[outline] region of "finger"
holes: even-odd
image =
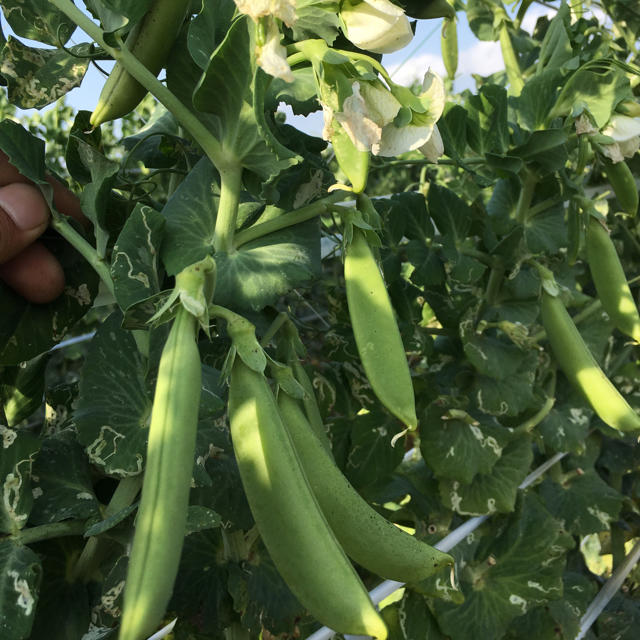
[[[49,219],[49,211],[47,205],[38,189],[32,185],[21,183],[13,183],[0,188],[0,263],[5,262],[18,254],[42,234],[47,227]]]
[[[88,222],[81,209],[78,197],[59,181],[51,176],[45,177],[53,189],[53,200],[55,208],[63,214],[68,215],[85,224]],[[4,152],[0,151],[0,187],[16,183],[29,184],[33,184],[33,182],[20,173],[16,167],[11,164],[8,157]]]
[[[17,293],[34,303],[45,303],[50,302],[59,296],[63,291],[65,282],[62,267],[55,257],[40,243],[36,242],[32,244],[11,260],[0,266],[0,278]]]

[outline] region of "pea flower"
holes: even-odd
[[[296,4],[295,0],[234,0],[239,12],[248,15],[255,21],[262,17],[272,16],[280,20],[289,26],[293,25],[297,19],[296,12]]]
[[[437,125],[434,125],[432,133],[429,139],[418,149],[427,160],[435,163],[444,153],[444,145]]]
[[[616,113],[600,132],[616,141],[612,144],[602,145],[603,153],[609,157],[614,163],[622,162],[626,158],[632,157],[640,148],[640,117],[632,117]]]
[[[257,65],[270,75],[291,82],[295,80],[287,60],[286,49],[280,44],[281,34],[276,19],[282,21],[288,26],[292,26],[297,20],[295,0],[234,0],[239,12],[249,16],[255,22],[261,21],[264,28],[265,37],[263,42],[258,42],[255,52]]]
[[[407,45],[414,36],[408,19],[403,9],[388,0],[344,0],[340,10],[340,17],[345,35],[353,44],[362,49],[377,53],[389,53],[400,49]]]

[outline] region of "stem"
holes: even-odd
[[[279,230],[307,221],[328,211],[329,207],[349,196],[349,192],[341,191],[336,191],[327,197],[310,204],[306,206],[265,222],[260,223],[241,231],[236,234],[234,244],[236,249],[249,242]]]
[[[545,419],[552,409],[555,403],[555,397],[552,396],[547,398],[541,409],[514,429],[514,432],[519,433],[529,433]]]
[[[218,140],[211,134],[206,126],[164,85],[123,45],[121,48],[112,47],[103,38],[102,30],[87,16],[69,0],[51,0],[51,4],[55,6],[91,37],[96,42],[111,56],[134,78],[160,101],[176,118],[183,127],[198,143],[215,166],[219,169],[227,165],[227,159]]]
[[[504,275],[504,267],[500,266],[494,266],[491,270],[485,293],[485,297],[486,303],[490,306],[494,305],[496,301]]]
[[[97,536],[92,536],[87,541],[81,553],[72,569],[72,582],[78,579],[89,580],[102,559],[104,552],[104,541]],[[107,519],[132,504],[141,487],[143,476],[140,474],[135,476],[127,477],[120,480],[108,504],[104,509],[103,518]]]
[[[79,536],[83,534],[86,528],[86,520],[73,520],[71,521],[66,521],[46,524],[25,529],[13,534],[11,537],[20,543],[26,545],[54,538],[68,536]]]
[[[82,237],[61,214],[54,212],[52,217],[51,226],[61,235],[80,253],[96,272],[111,294],[114,295],[114,286],[108,266],[93,247]]]
[[[528,211],[527,217],[531,218],[540,213],[554,206],[563,202],[565,200],[561,197],[552,197],[544,200],[530,207]]]
[[[523,225],[527,220],[535,188],[537,184],[537,177],[531,172],[527,171],[525,174],[522,187],[518,201],[516,211],[516,220]]]
[[[220,168],[221,192],[213,239],[213,245],[216,252],[232,253],[235,249],[233,242],[235,231],[242,177],[242,168],[240,164],[233,164],[224,169]]]
[[[260,343],[262,347],[266,347],[272,338],[289,319],[288,314],[284,312],[280,312],[273,321],[268,329],[265,333]]]

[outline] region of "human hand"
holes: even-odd
[[[50,214],[48,206],[40,190],[11,164],[6,154],[0,151],[0,279],[30,302],[43,303],[52,301],[63,292],[65,280],[61,265],[51,252],[41,243],[36,241],[48,226]],[[53,188],[54,202],[56,209],[79,220],[85,220],[77,197],[54,178],[47,178]]]

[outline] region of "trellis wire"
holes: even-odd
[[[447,552],[451,550],[490,517],[488,514],[471,518],[455,529],[433,546],[440,551]],[[369,592],[372,602],[376,605],[402,587],[404,583],[390,580],[386,580]],[[564,452],[560,452],[551,457],[527,476],[519,486],[519,489],[524,489],[530,486],[552,466],[568,454]],[[325,626],[308,636],[306,640],[328,640],[335,635],[334,631]],[[410,450],[405,456],[405,461],[413,456],[414,450]],[[354,639],[362,636],[344,636],[348,639]]]
[[[575,640],[582,640],[585,636],[587,632],[611,599],[618,591],[626,578],[640,559],[640,540],[634,546],[631,551],[619,565],[591,603],[587,609],[580,622],[580,628]]]

